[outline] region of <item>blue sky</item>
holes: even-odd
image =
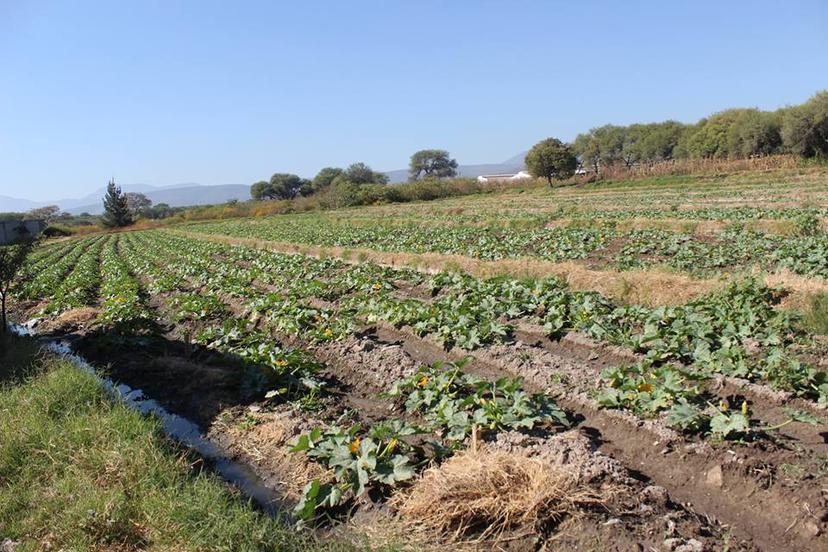
[[[364,161],[379,170],[403,169],[414,150],[433,147],[448,149],[462,164],[502,161],[550,135],[570,140],[580,131],[602,124],[676,119],[689,122],[726,107],[753,106],[768,109],[801,102],[828,83],[828,1],[561,2],[542,1],[320,1],[316,2],[106,1],[0,1],[0,194],[39,200],[83,195],[105,184],[112,175],[121,183],[172,184],[195,181],[203,184],[250,183],[278,171],[312,177],[319,168]]]

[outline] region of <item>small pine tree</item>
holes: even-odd
[[[122,227],[130,225],[134,222],[128,203],[126,195],[121,190],[112,179],[108,182],[107,192],[103,200],[105,213],[102,218],[103,225],[107,227]]]

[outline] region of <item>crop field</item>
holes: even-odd
[[[37,332],[67,337],[78,351],[108,373],[194,421],[231,457],[249,464],[277,492],[299,527],[337,535],[362,534],[374,545],[390,544],[416,550],[448,546],[487,550],[823,550],[828,548],[828,312],[828,186],[824,171],[804,170],[735,176],[681,177],[553,190],[530,188],[430,202],[185,224],[169,228],[98,235],[46,244],[31,256],[14,290],[17,318],[38,319]]]

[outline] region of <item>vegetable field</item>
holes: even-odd
[[[572,191],[474,197],[458,212],[462,200],[191,224],[175,228],[93,236],[46,245],[31,257],[14,291],[19,318],[37,318],[40,333],[68,336],[76,349],[120,379],[197,422],[229,455],[248,463],[278,491],[300,530],[365,533],[374,545],[407,543],[411,549],[456,544],[478,549],[649,550],[818,550],[828,547],[828,424],[828,341],[785,302],[791,289],[769,283],[768,274],[792,274],[818,292],[828,282],[827,186],[793,174],[774,189],[758,182],[699,184],[695,196],[680,183],[655,191],[637,183],[626,193],[657,196],[641,206],[614,187],[583,191],[579,207]],[[479,277],[457,270],[429,271],[374,263],[357,251],[446,254],[490,261],[518,258],[579,263],[593,271],[668,270],[717,283],[686,301],[647,305],[570,284],[565,277]],[[302,254],[310,247],[338,248],[339,256]]]

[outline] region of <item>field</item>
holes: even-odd
[[[118,381],[126,382],[197,423],[228,455],[250,464],[279,494],[299,525],[328,535],[365,536],[374,544],[416,549],[446,545],[517,550],[815,550],[828,548],[828,442],[825,409],[828,401],[828,175],[824,169],[809,168],[698,177],[665,177],[549,190],[539,187],[425,202],[268,217],[189,223],[162,229],[94,235],[48,244],[33,254],[15,289],[17,319],[38,318],[37,332],[68,337],[76,349]]]

